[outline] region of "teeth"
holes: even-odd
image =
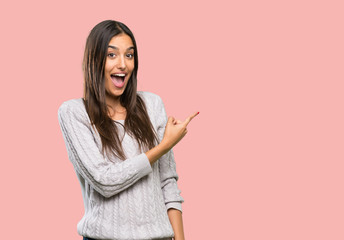
[[[114,76],[123,77],[125,77],[125,74],[114,74]]]

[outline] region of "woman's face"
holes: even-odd
[[[105,83],[106,97],[118,99],[123,93],[131,76],[132,72],[134,68],[134,46],[131,39],[127,34],[121,33],[121,34],[114,36],[110,41],[108,46],[107,55],[105,66]]]

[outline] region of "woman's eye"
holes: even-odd
[[[134,56],[134,55],[130,53],[128,54],[127,55],[128,58],[133,58]]]
[[[110,57],[114,57],[116,55],[113,53],[109,53],[108,56]]]

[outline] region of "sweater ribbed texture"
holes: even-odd
[[[73,165],[81,187],[85,211],[84,215],[77,225],[77,231],[80,235],[96,239],[119,240],[141,240],[169,238],[175,236],[167,214],[168,208],[174,208],[182,211],[181,205],[184,200],[180,195],[180,191],[177,185],[178,176],[176,172],[176,166],[172,149],[151,165],[145,153],[139,150],[137,142],[125,132],[123,126],[116,123],[119,133],[123,135],[122,145],[125,153],[128,158],[124,161],[114,157],[104,157],[101,153],[102,144],[99,133],[92,127],[82,98],[68,100],[62,103],[58,110],[58,119],[66,146],[69,159]],[[136,93],[141,96],[145,103],[149,117],[158,135],[159,141],[163,139],[167,117],[162,99],[154,93],[140,91]],[[115,122],[124,123],[123,119]]]

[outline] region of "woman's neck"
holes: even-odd
[[[113,98],[106,97],[106,104],[108,108],[109,116],[109,117],[115,120],[124,119],[126,118],[126,108],[122,106],[120,102],[119,97],[117,99]]]

